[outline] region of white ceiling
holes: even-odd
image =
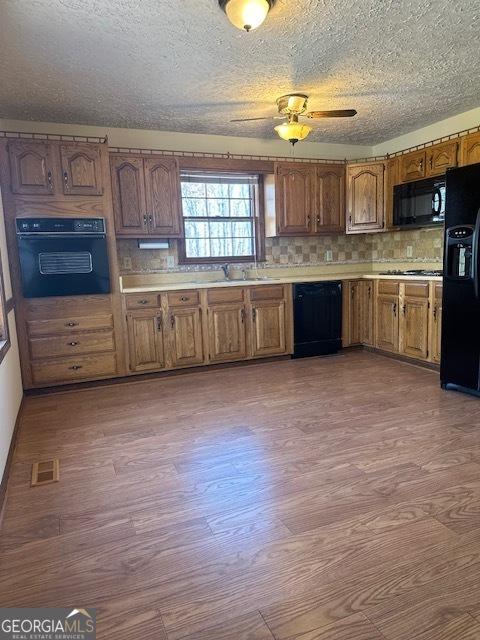
[[[278,0],[263,26],[248,35],[231,26],[215,0],[0,0],[0,117],[18,119],[269,138],[274,136],[273,123],[230,124],[231,118],[273,115],[275,97],[296,90],[310,95],[310,109],[356,108],[359,114],[354,119],[319,121],[309,141],[374,144],[480,105],[480,0]]]

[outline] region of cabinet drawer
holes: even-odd
[[[56,336],[40,338],[32,338],[29,342],[30,348],[30,352],[32,359],[37,359],[66,356],[77,355],[110,351],[114,351],[114,339],[112,331],[104,331],[100,332],[80,333],[73,333],[67,336]]]
[[[270,285],[266,286],[262,285],[260,286],[254,286],[250,288],[250,300],[255,301],[267,300],[284,299],[284,285]]]
[[[410,282],[406,282],[404,286],[405,296],[412,297],[425,298],[429,297],[429,282],[416,282],[414,283]]]
[[[30,337],[34,337],[43,335],[60,334],[68,334],[73,332],[104,329],[113,329],[113,319],[112,315],[90,316],[64,318],[60,319],[38,320],[27,321],[28,333]]]
[[[32,372],[32,377],[34,384],[38,385],[59,384],[63,382],[80,381],[92,378],[113,376],[117,373],[116,364],[116,356],[113,354],[103,354],[91,356],[82,356],[33,362],[31,366]]]
[[[170,292],[167,295],[168,305],[172,307],[179,306],[190,306],[199,304],[199,290],[184,290],[186,291]]]
[[[395,281],[383,280],[379,280],[378,287],[378,294],[395,295],[399,295],[399,283]]]
[[[157,294],[132,294],[126,296],[126,308],[129,310],[134,309],[151,308],[155,308],[160,306],[160,296]]]
[[[207,292],[207,298],[208,304],[240,303],[244,301],[245,294],[245,290],[241,287],[234,286],[229,288],[221,288],[209,289]]]

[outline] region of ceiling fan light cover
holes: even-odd
[[[271,0],[220,0],[220,4],[224,10],[231,23],[239,29],[249,31],[258,28],[265,20],[272,4]]]
[[[312,130],[310,126],[297,122],[286,122],[275,127],[275,130],[279,136],[281,138],[294,144],[297,142],[306,138]]]

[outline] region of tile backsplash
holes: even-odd
[[[273,267],[302,265],[349,264],[372,262],[435,262],[442,263],[443,229],[439,228],[424,229],[368,234],[320,236],[316,237],[266,238],[266,261],[258,266]],[[139,249],[136,239],[118,239],[117,246],[121,274],[211,270],[213,265],[178,265],[177,240],[170,240],[168,249]],[[242,267],[249,267],[243,263]]]

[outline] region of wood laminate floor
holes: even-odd
[[[4,606],[40,606],[97,607],[98,637],[116,640],[480,640],[480,400],[438,388],[438,374],[361,351],[329,358],[297,360],[191,373],[181,376],[27,399],[8,489],[8,499],[0,538],[1,558],[0,603]],[[31,462],[50,457],[60,457],[60,483],[29,488]]]

